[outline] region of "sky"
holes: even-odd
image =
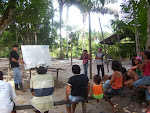
[[[97,31],[101,31],[100,28],[98,17],[100,17],[101,22],[103,31],[105,31],[111,33],[112,33],[111,27],[110,24],[110,20],[115,18],[113,17],[115,16],[108,14],[103,15],[99,13],[100,14],[96,13],[91,13],[91,29]],[[82,15],[79,9],[74,6],[72,6],[69,8],[69,12],[68,25],[72,26],[76,26],[78,28],[76,29],[81,29],[83,28]],[[106,7],[108,7],[119,12],[120,12],[121,7],[120,9],[121,0],[118,0],[118,3],[106,5]],[[64,23],[66,20],[67,9],[65,6],[63,9],[63,13],[62,15]],[[88,23],[89,21],[88,17],[89,18],[87,15],[86,22],[86,31],[88,31],[89,25]],[[59,21],[59,12],[56,12],[55,15],[56,15],[54,19],[58,21]],[[62,29],[62,34],[64,37],[66,33],[64,32],[66,32],[65,29]],[[57,8],[58,6],[57,2],[54,2],[54,7]]]

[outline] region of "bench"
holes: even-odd
[[[86,102],[89,100],[94,100],[94,98],[93,97],[89,97],[87,100],[83,99],[85,100],[75,101],[63,101],[65,100],[54,102],[54,106],[62,105],[69,104],[82,102],[82,107],[83,113],[86,113]],[[19,106],[15,106],[14,110],[21,110],[32,109],[36,109],[31,105],[21,105]]]

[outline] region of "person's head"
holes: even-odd
[[[142,52],[141,54],[142,54],[144,59],[150,59],[150,50],[144,50],[143,54]]]
[[[4,72],[0,71],[0,80],[3,80],[3,73]]]
[[[73,65],[72,68],[72,72],[75,74],[80,74],[81,69],[80,69],[79,65]]]
[[[18,45],[14,45],[13,48],[14,51],[18,51],[19,46]]]
[[[134,61],[136,65],[142,63],[142,58],[138,56],[137,56],[135,60]]]
[[[36,68],[38,74],[46,74],[47,72],[47,67],[45,62],[39,62]]]
[[[121,67],[122,67],[120,63],[118,62],[120,61],[112,61],[112,70],[117,71],[121,71]]]
[[[98,75],[94,75],[94,83],[99,84],[101,83],[101,77]]]
[[[101,53],[102,52],[102,48],[99,48],[98,52]]]
[[[83,54],[87,54],[88,52],[89,51],[85,50],[84,49]]]

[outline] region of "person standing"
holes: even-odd
[[[95,58],[97,62],[97,72],[99,76],[100,74],[100,70],[101,68],[102,79],[104,76],[104,71],[103,60],[104,54],[102,52],[102,48],[99,48],[98,53],[97,53]]]
[[[14,45],[13,48],[13,49],[10,54],[10,58],[11,68],[13,69],[14,75],[15,89],[16,90],[20,90],[21,88],[21,91],[24,91],[22,83],[21,75],[20,72],[19,63],[24,64],[23,60],[20,58],[17,52],[19,47],[18,45]]]
[[[14,91],[10,83],[3,81],[3,73],[4,72],[0,71],[0,113],[16,113],[15,109],[14,111],[13,109],[15,104],[14,104],[13,100],[16,96]]]
[[[90,60],[90,57],[87,50],[84,50],[83,53],[83,63],[84,73],[87,77],[88,75],[88,60]]]

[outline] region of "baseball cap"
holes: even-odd
[[[139,60],[142,61],[142,58],[138,56],[135,58]]]
[[[38,68],[41,67],[47,68],[46,63],[43,61],[39,61],[41,62],[38,62],[36,67]]]

